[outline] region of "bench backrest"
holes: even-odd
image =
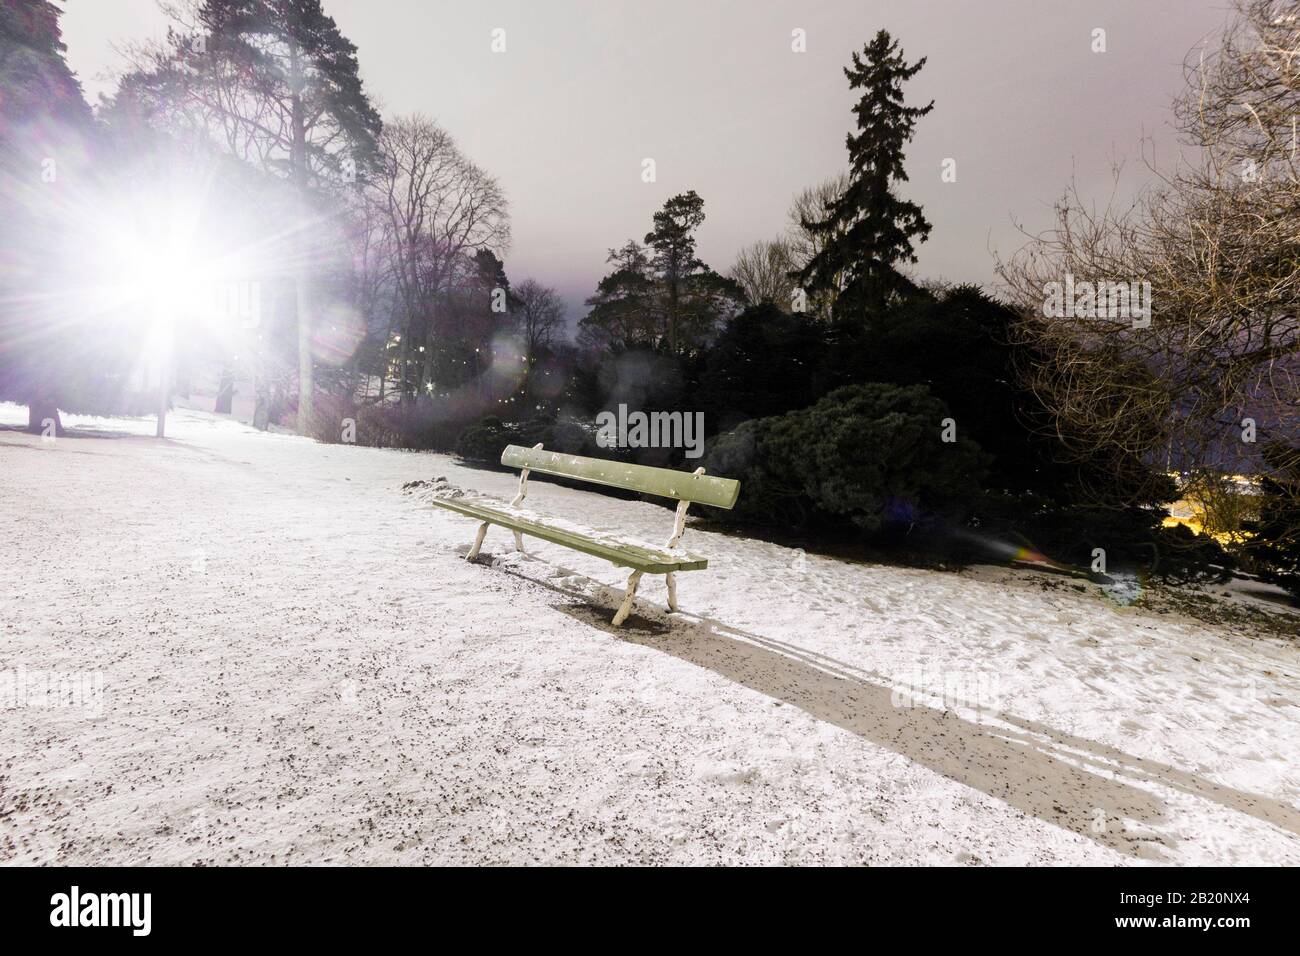
[[[738,496],[739,484],[736,480],[689,473],[675,470],[565,454],[546,450],[510,445],[502,452],[502,465],[670,498],[728,509],[733,507]]]

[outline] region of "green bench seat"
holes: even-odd
[[[652,574],[664,574],[677,571],[700,570],[707,567],[707,558],[679,551],[673,551],[629,539],[613,538],[565,524],[561,525],[532,513],[512,511],[505,501],[489,503],[485,499],[434,498],[432,504],[469,517],[607,560],[617,565]]]
[[[494,525],[513,531],[516,549],[522,553],[524,534],[631,568],[623,602],[611,622],[619,627],[629,615],[642,574],[665,574],[670,612],[677,611],[675,574],[680,571],[702,570],[708,567],[708,559],[679,548],[689,504],[696,502],[729,509],[736,501],[740,484],[733,480],[704,475],[702,467],[691,473],[544,451],[540,444],[531,448],[509,445],[502,453],[501,464],[521,469],[517,496],[510,503],[450,486],[435,490],[431,504],[481,522],[466,559],[476,560],[489,526]],[[527,494],[529,472],[534,471],[678,500],[672,535],[663,547],[622,536],[599,532],[519,507]]]

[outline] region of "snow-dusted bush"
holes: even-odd
[[[496,416],[487,416],[465,428],[461,433],[455,445],[455,454],[468,461],[494,464],[499,463],[502,451],[508,445],[532,446],[540,442],[548,449],[579,454],[589,454],[586,431],[570,422],[556,422],[554,418],[544,415],[517,422],[504,422]]]
[[[508,426],[495,416],[488,416],[469,426],[462,432],[456,444],[455,452],[460,457],[468,461],[487,463],[495,463],[500,460],[501,452],[507,445],[519,443],[521,439],[517,430]]]
[[[963,519],[980,494],[979,480],[988,460],[976,443],[957,434],[952,441],[944,441],[944,420],[950,417],[946,406],[921,385],[903,387],[869,383],[837,389],[807,409],[746,423],[716,441],[708,459],[710,472],[742,480],[739,515],[784,523],[813,513],[824,518],[846,518],[855,526],[872,534],[891,526],[913,527],[938,521],[953,522]]]

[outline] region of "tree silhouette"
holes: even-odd
[[[913,242],[926,240],[931,227],[917,204],[897,197],[893,184],[908,180],[903,164],[903,146],[912,139],[916,120],[932,111],[933,101],[923,107],[906,107],[901,86],[925,65],[925,57],[909,66],[887,31],[881,30],[862,52],[852,54],[852,68],[844,69],[851,88],[865,90],[854,109],[859,132],[848,134],[846,142],[850,157],[850,178],[845,190],[825,206],[825,218],[801,221],[804,229],[814,236],[825,237],[825,244],[796,276],[808,295],[834,297],[833,317],[840,321],[864,321],[869,313],[879,313],[893,297],[915,291],[915,285],[898,269],[901,264],[916,261]]]

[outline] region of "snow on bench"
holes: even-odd
[[[442,484],[433,486],[431,504],[481,521],[467,560],[476,559],[490,524],[512,530],[517,551],[522,552],[524,534],[631,568],[623,601],[611,623],[620,627],[630,613],[642,574],[666,574],[669,612],[677,611],[675,573],[707,568],[707,558],[680,549],[687,510],[692,502],[730,509],[738,497],[739,481],[706,476],[702,467],[693,473],[543,451],[540,443],[531,449],[512,445],[506,447],[500,460],[503,466],[521,469],[517,496],[508,503],[500,499]],[[530,470],[679,500],[671,536],[665,545],[659,546],[622,535],[613,535],[520,507],[526,495]]]

